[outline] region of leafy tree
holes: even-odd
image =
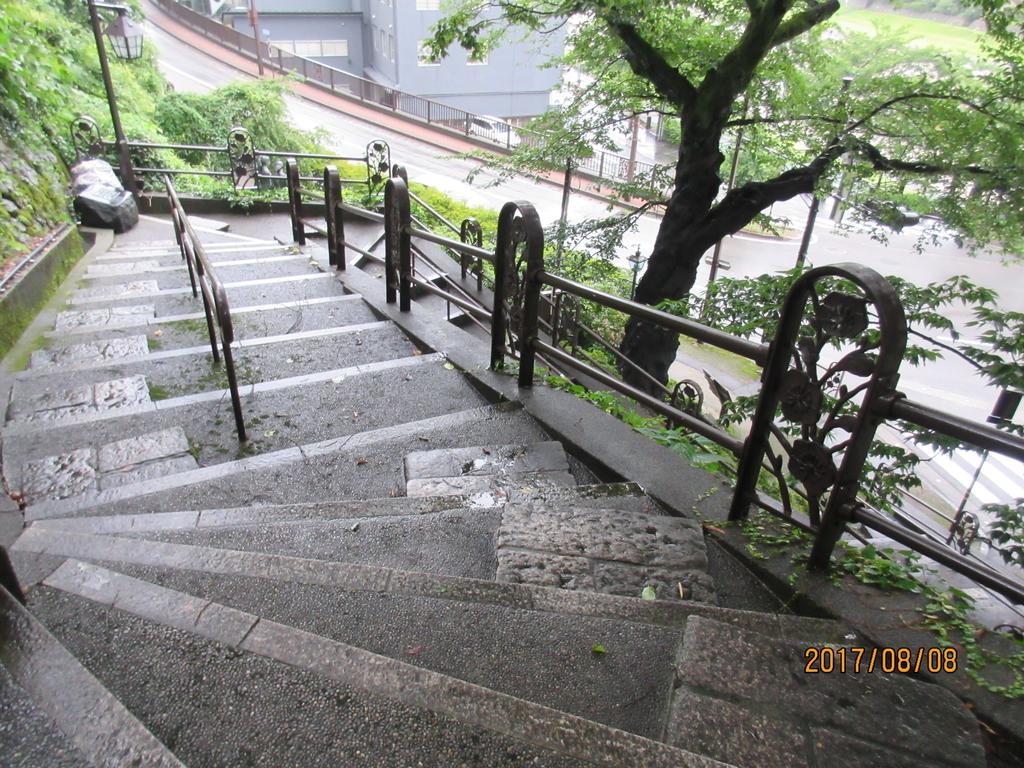
[[[667,194],[649,192],[659,178],[639,178],[618,187],[619,194],[664,206],[665,215],[635,297],[648,304],[684,297],[692,288],[701,256],[718,241],[756,219],[775,202],[835,188],[840,177],[845,198],[865,203],[875,217],[894,222],[907,202],[939,216],[972,247],[995,242],[1011,253],[1024,246],[1024,199],[1020,182],[1024,152],[1024,46],[1017,35],[1024,13],[1020,4],[972,0],[988,22],[990,33],[984,59],[968,66],[943,54],[884,37],[843,34],[827,23],[840,7],[838,0],[699,0],[653,4],[644,0],[451,0],[445,18],[436,26],[432,46],[438,56],[455,43],[472,50],[486,49],[515,27],[540,35],[572,24],[571,48],[563,63],[581,75],[565,87],[573,99],[541,122],[547,139],[540,148],[526,141],[518,151],[523,162],[559,167],[586,142],[602,147],[614,143],[614,125],[631,116],[657,113],[680,121],[678,162],[667,170]],[[625,332],[621,350],[664,383],[678,344],[675,334],[632,319]],[[726,193],[723,188],[724,149],[741,126],[746,146],[760,158],[751,176]],[[645,380],[625,370],[625,379],[642,388]],[[854,76],[846,88],[839,86],[845,75]]]

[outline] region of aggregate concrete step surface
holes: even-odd
[[[217,391],[154,402],[148,410],[118,417],[114,410],[101,419],[88,415],[45,424],[11,425],[4,432],[4,476],[10,488],[43,495],[29,506],[49,498],[61,499],[87,492],[102,499],[103,487],[76,488],[83,464],[106,447],[131,439],[141,446],[171,429],[184,434],[185,453],[197,466],[180,485],[198,481],[204,471],[215,471],[211,478],[227,479],[232,474],[246,472],[249,465],[271,469],[297,463],[306,465],[318,455],[341,454],[338,458],[360,471],[367,462],[360,446],[403,434],[403,425],[440,420],[486,403],[457,372],[447,369],[441,357],[420,355],[316,373],[306,378],[280,380],[264,385],[291,384],[277,389],[246,388],[241,399],[250,440],[239,444],[227,392]],[[118,489],[126,500],[143,478],[137,474],[128,482],[119,482]],[[395,398],[392,408],[373,408],[382,391]],[[165,482],[168,489],[176,487],[174,478],[154,474],[144,482]],[[54,454],[56,434],[60,433],[60,453]],[[426,387],[435,395],[429,399],[420,396]],[[413,437],[419,446],[431,438],[422,434],[423,440]],[[18,433],[17,427],[34,427]]]
[[[190,765],[236,764],[241,754],[254,765],[412,764],[717,766],[722,764],[609,726],[224,605],[88,564],[69,561],[34,593],[32,607],[91,670]]]
[[[204,315],[198,312],[195,317],[174,321],[158,322],[142,327],[102,330],[95,333],[85,333],[46,338],[45,347],[32,352],[28,369],[19,374],[19,378],[33,377],[39,373],[102,365],[108,362],[120,362],[147,357],[151,354],[189,348],[209,349],[209,335]],[[233,324],[236,340],[243,342],[258,342],[265,339],[377,322],[379,318],[358,296],[348,295],[313,304],[284,305],[261,311],[233,311]]]
[[[208,343],[182,350],[154,351],[139,359],[115,360],[97,366],[79,367],[72,372],[56,369],[16,380],[10,396],[6,421],[46,420],[77,414],[83,388],[118,379],[144,377],[153,399],[165,399],[228,386],[223,364],[214,360]],[[392,324],[380,320],[370,323],[309,331],[301,336],[285,335],[239,341],[234,357],[239,387],[249,387],[262,382],[411,356],[419,350]]]
[[[290,332],[293,327],[298,330],[373,321],[380,319],[356,294],[334,295],[277,303],[262,303],[250,305],[232,305],[232,319],[237,338],[274,335]],[[151,341],[150,347],[194,346],[198,340],[209,340],[204,311],[200,304],[196,310],[179,314],[157,316],[152,312],[135,315],[108,315],[105,323],[92,326],[86,325],[70,329],[47,331],[41,338],[46,350],[58,350],[65,346],[145,334]],[[319,312],[335,319],[334,323],[327,322],[315,323]]]
[[[0,665],[0,764],[8,768],[35,768],[39,766],[50,768],[91,768],[92,764],[46,716],[23,689],[14,682],[4,667]]]
[[[3,765],[20,768],[98,766],[145,766],[149,768],[183,768],[181,762],[162,744],[68,650],[49,633],[38,617],[21,605],[0,586],[0,715],[0,757]]]
[[[78,290],[70,298],[71,303],[82,303],[97,300],[93,297],[116,299],[122,286],[146,286],[150,293],[190,286],[187,268],[179,265],[163,266],[153,260],[139,260],[127,263],[94,265],[89,267]],[[303,275],[320,274],[322,270],[317,262],[302,254],[294,255],[285,254],[257,259],[234,260],[212,265],[217,278],[228,286],[245,281],[258,280],[272,280]]]

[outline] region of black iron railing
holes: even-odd
[[[770,344],[757,343],[590,287],[545,271],[543,230],[535,210],[526,202],[509,203],[501,210],[495,252],[416,228],[410,217],[410,199],[405,179],[392,177],[385,187],[385,214],[372,217],[385,225],[386,298],[404,311],[410,308],[413,288],[422,284],[416,276],[412,237],[428,240],[471,258],[493,263],[496,283],[492,308],[470,310],[491,325],[491,367],[500,369],[508,356],[518,356],[518,385],[524,388],[533,386],[536,356],[579,372],[725,448],[739,460],[729,517],[741,520],[755,505],[799,525],[814,535],[810,566],[817,569],[827,568],[839,539],[853,522],[861,524],[937,561],[1012,601],[1024,603],[1024,584],[931,538],[907,528],[870,507],[859,497],[867,455],[879,424],[893,419],[909,422],[981,448],[1024,461],[1024,439],[979,422],[955,417],[906,398],[896,387],[907,336],[902,304],[890,284],[874,270],[857,264],[832,265],[807,271],[792,287],[784,304],[778,331]],[[541,294],[545,289],[591,302],[752,360],[763,369],[759,399],[748,436],[743,438],[633,386],[543,339],[540,316]],[[757,489],[765,472],[778,482],[778,501]],[[828,348],[853,346],[836,360],[828,363],[821,354]],[[429,290],[460,306],[461,299],[433,285]],[[339,211],[365,215],[353,206],[339,206]],[[837,393],[831,399],[824,396],[830,387]]]
[[[260,43],[260,55],[264,65],[283,73],[294,73],[301,76],[305,82],[335,95],[366,102],[449,132],[476,139],[497,149],[509,150],[520,144],[536,146],[543,142],[542,136],[530,130],[398,90],[281,49],[271,43]],[[664,167],[597,149],[589,156],[572,159],[573,171],[598,182],[628,182],[641,181],[652,190],[666,188],[671,180]],[[257,44],[254,37],[204,16],[173,0],[152,0],[165,13],[208,38],[250,57],[256,58]]]
[[[234,339],[233,325],[227,293],[222,283],[216,275],[204,249],[177,195],[169,176],[164,176],[165,186],[170,206],[176,241],[187,264],[193,296],[201,295],[213,359],[219,363],[222,355],[229,388],[238,439],[244,442],[247,438],[232,350]],[[222,347],[218,351],[218,330]]]
[[[139,177],[155,176],[162,180],[166,176],[195,176],[221,179],[231,183],[236,190],[267,189],[287,186],[291,180],[286,171],[287,161],[351,162],[366,166],[366,179],[339,179],[340,184],[366,185],[371,190],[379,188],[387,177],[390,164],[390,149],[384,140],[374,140],[367,145],[364,154],[352,156],[332,154],[272,150],[257,148],[250,133],[245,127],[231,128],[224,145],[197,145],[128,141],[127,146],[133,157],[133,171]],[[102,138],[97,122],[91,116],[81,115],[72,121],[69,131],[77,159],[99,157],[113,153],[117,146],[115,141]],[[171,151],[183,158],[195,159],[199,155],[206,167],[169,168],[146,165],[160,151]],[[320,183],[320,176],[302,175],[298,181]],[[321,196],[323,191],[317,190],[316,195]]]

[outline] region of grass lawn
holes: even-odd
[[[870,34],[875,31],[876,26],[883,27],[908,35],[914,44],[929,45],[949,51],[974,56],[979,54],[979,43],[983,33],[978,30],[937,21],[866,9],[856,10],[848,10],[842,9],[832,18],[840,28]]]

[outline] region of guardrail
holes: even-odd
[[[204,249],[177,195],[169,176],[164,176],[165,188],[170,205],[175,237],[183,258],[187,263],[193,297],[201,295],[204,309],[212,355],[215,362],[220,362],[222,354],[230,392],[237,435],[240,441],[245,442],[247,438],[232,350],[234,332],[227,293],[222,283],[216,275]],[[218,329],[221,343],[220,352],[217,345]]]
[[[236,190],[263,189],[286,186],[289,180],[285,172],[287,160],[305,160],[360,163],[366,166],[366,179],[340,179],[341,184],[365,184],[370,190],[379,189],[387,177],[390,166],[390,149],[386,141],[378,139],[368,143],[364,154],[356,156],[260,149],[255,146],[251,133],[245,127],[237,126],[229,131],[224,145],[191,145],[128,140],[127,145],[133,156],[133,169],[136,174],[146,176],[199,176],[229,180]],[[71,121],[70,134],[77,159],[101,156],[116,149],[116,141],[102,138],[98,124],[90,115],[80,115]],[[204,155],[211,168],[173,168],[151,167],[137,161],[148,158],[148,153],[162,150],[171,151],[180,154]],[[300,181],[321,182],[320,176],[300,176]]]
[[[385,184],[385,215],[373,217],[385,224],[385,298],[405,312],[410,308],[413,286],[423,286],[414,273],[413,236],[494,264],[495,286],[492,309],[465,307],[491,326],[491,368],[502,368],[507,357],[518,356],[518,386],[532,387],[536,357],[576,370],[725,448],[739,460],[729,518],[742,520],[755,506],[790,521],[814,535],[809,567],[827,569],[839,539],[857,522],[935,560],[1016,603],[1024,603],[1024,585],[981,562],[893,521],[858,498],[867,456],[878,425],[890,419],[908,422],[1024,462],[1024,439],[986,424],[956,417],[911,400],[896,389],[907,332],[902,304],[891,285],[873,269],[850,263],[812,269],[796,280],[783,305],[778,332],[770,344],[758,343],[590,287],[545,271],[543,230],[534,207],[524,202],[508,202],[500,213],[495,252],[416,228],[411,221],[409,192],[404,178],[394,176]],[[634,322],[649,324],[743,356],[763,368],[761,391],[748,436],[744,439],[635,387],[541,339],[539,309],[544,288],[625,313]],[[768,496],[756,487],[765,471],[777,481],[779,500]],[[821,352],[832,343],[851,349],[835,362],[824,364]],[[432,285],[428,290],[462,307],[462,300]],[[797,426],[799,437],[791,439],[781,427],[786,423]],[[356,207],[341,205],[338,210],[364,216]],[[826,400],[825,391],[837,391],[835,400]]]
[[[260,56],[264,65],[283,73],[296,73],[309,83],[333,94],[372,104],[403,116],[452,133],[477,139],[507,151],[520,143],[536,147],[544,141],[538,133],[405,92],[283,50],[270,43],[260,42]],[[656,191],[659,187],[659,166],[598,149],[589,156],[573,158],[571,164],[574,172],[594,180],[621,183],[643,180],[646,187]],[[218,22],[172,0],[152,0],[164,13],[197,32],[248,57],[257,58],[257,44],[254,37]]]

